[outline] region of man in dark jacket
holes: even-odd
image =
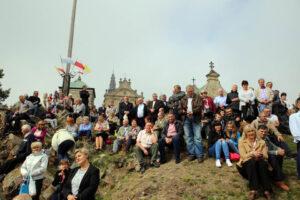
[[[173,146],[174,152],[175,162],[176,164],[180,163],[180,149],[182,144],[183,134],[183,127],[180,121],[175,119],[175,115],[173,113],[169,113],[168,116],[168,121],[164,127],[161,133],[161,137],[159,140],[159,149],[161,157],[161,161],[160,163],[162,164],[166,162],[165,150],[165,146]]]
[[[177,120],[181,120],[180,117],[180,115],[178,113],[178,107],[180,103],[180,100],[185,96],[185,92],[183,91],[181,91],[181,86],[177,85],[175,85],[173,89],[173,95],[169,97],[169,101],[168,104],[169,110],[172,110],[175,115],[176,119]]]
[[[133,113],[133,105],[129,100],[128,96],[125,96],[122,103],[121,101],[119,104],[119,114],[120,124],[123,124],[123,119],[125,115],[127,116],[129,124],[131,124],[131,121]]]
[[[168,113],[169,111],[168,102],[167,101],[167,97],[164,93],[161,97],[161,100],[163,104],[164,112],[164,113]]]
[[[18,163],[21,163],[25,161],[26,157],[30,154],[31,154],[31,143],[35,141],[36,140],[34,135],[30,133],[31,127],[28,125],[23,125],[22,128],[22,133],[24,137],[24,138],[17,151],[14,157],[14,158],[11,159],[7,161],[2,165],[0,167],[0,174],[2,175],[0,179],[0,181],[1,183],[5,176],[7,174],[15,168]]]
[[[197,157],[198,163],[201,163],[205,160],[203,159],[204,155],[202,140],[201,131],[202,107],[202,101],[201,97],[197,94],[194,93],[194,88],[191,84],[186,87],[186,91],[187,95],[181,99],[181,101],[178,108],[178,113],[181,114],[183,123],[184,123],[184,131],[186,143],[189,153],[189,161],[194,161]]]
[[[80,98],[82,99],[82,103],[85,105],[86,109],[85,116],[88,116],[89,114],[89,105],[88,107],[89,101],[89,97],[90,95],[88,91],[87,90],[87,86],[83,86],[83,90],[81,91],[80,92]]]
[[[101,106],[101,107],[98,108],[98,113],[100,117],[100,115],[104,116],[106,112],[106,105],[104,101]],[[107,117],[109,117],[108,115]]]
[[[38,109],[41,105],[40,102],[40,98],[37,96],[39,95],[38,91],[34,91],[33,96],[31,96],[27,99],[31,102],[32,102],[33,106],[34,106],[33,115],[34,115],[36,116]]]
[[[227,105],[228,103],[228,107],[230,107],[232,109],[233,113],[237,114],[241,113],[239,111],[239,105],[240,101],[239,96],[237,90],[238,89],[237,85],[233,85],[232,88],[231,92],[227,94],[226,103]]]
[[[151,122],[155,123],[155,122],[157,119],[157,115],[159,111],[160,108],[163,108],[163,104],[162,101],[157,99],[157,94],[155,93],[152,94],[153,101],[150,101],[148,107],[148,114],[149,112]]]

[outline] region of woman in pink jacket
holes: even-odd
[[[47,133],[47,128],[46,130],[45,123],[46,125],[45,121],[41,120],[43,121],[39,121],[38,124],[38,126],[35,126],[35,127],[31,129],[31,134],[35,134],[34,135],[36,139],[36,140],[41,142],[43,146],[45,145],[44,138],[45,137]]]

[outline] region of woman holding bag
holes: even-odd
[[[32,153],[28,156],[23,164],[22,163],[21,172],[22,176],[26,177],[29,172],[30,177],[30,181],[35,181],[36,195],[31,199],[34,200],[38,200],[41,192],[43,179],[44,178],[43,174],[47,169],[48,162],[48,158],[47,155],[42,152],[42,143],[40,142],[33,142],[31,145]],[[29,194],[30,192],[30,186],[29,188]]]

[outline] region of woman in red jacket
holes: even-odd
[[[38,126],[36,126],[33,128],[32,128],[30,132],[32,133],[30,134],[34,134],[35,138],[36,138],[36,140],[41,142],[43,146],[45,145],[44,138],[45,137],[47,133],[47,128],[46,130],[45,123],[46,125],[45,121],[42,120],[38,122]]]

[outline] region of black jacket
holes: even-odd
[[[208,142],[208,148],[212,146],[220,139],[224,139],[228,138],[224,132],[222,130],[220,134],[219,135],[216,131],[212,131],[209,133]]]
[[[127,106],[125,102],[121,102],[119,105],[119,116],[121,121],[123,121],[123,116],[125,115],[124,113],[125,111],[129,111],[129,117],[128,115],[129,123],[132,118],[134,108],[133,110],[133,104],[129,102],[127,102]]]
[[[178,120],[176,120],[175,123],[175,127],[177,134],[177,135],[182,136],[183,136],[183,128],[182,123]],[[167,134],[169,126],[169,122],[167,122],[164,127],[161,133],[161,138],[166,138],[167,136]]]
[[[54,119],[57,117],[52,113],[50,112],[44,112],[41,118],[43,120],[47,118]],[[46,117],[47,114],[50,114],[50,117]]]
[[[40,102],[40,98],[39,97],[31,96],[27,99],[34,104],[38,104],[39,106]]]
[[[80,92],[80,98],[81,98],[83,103],[86,105],[88,105],[89,100],[88,102],[88,100],[90,95],[88,91],[83,90],[81,91]]]
[[[138,116],[138,107],[140,105],[138,105],[136,106],[135,106],[133,115],[135,119],[136,118],[137,120]],[[148,110],[146,104],[142,103],[144,104],[144,116],[141,118],[146,118],[144,117],[148,116]]]
[[[98,187],[100,180],[99,175],[100,177],[100,172],[98,168],[97,168],[92,165],[91,164],[84,176],[80,184],[77,197],[77,200],[95,200],[95,194],[98,188]],[[67,200],[67,196],[72,193],[72,180],[75,175],[80,168],[81,167],[77,167],[77,168],[72,169],[68,178],[63,187],[62,193],[65,200]]]
[[[239,103],[241,102],[237,101],[232,102],[234,101],[231,100],[235,98],[239,98],[239,96],[237,90],[236,92],[231,91],[231,92],[227,94],[226,103],[227,105],[228,103],[228,107],[232,108],[234,110],[239,110]]]
[[[16,157],[19,158],[25,158],[29,155],[30,155],[32,151],[31,150],[31,143],[36,141],[36,139],[34,135],[29,132],[28,134],[23,140],[18,149],[16,153]]]
[[[163,106],[164,110],[164,113],[168,113],[169,111],[168,102],[166,101],[162,101]]]
[[[154,113],[151,113],[150,109],[151,110],[153,106],[153,101],[150,101],[148,107],[148,113],[150,116],[150,118],[151,122],[155,122],[157,120],[157,116],[159,109],[164,107],[163,102],[160,100],[156,100],[156,101],[154,105],[154,111],[155,109]]]
[[[106,111],[106,107],[102,108],[104,107],[99,107],[98,110],[98,114],[101,115],[105,115]],[[107,117],[108,117],[108,116],[107,115]]]

